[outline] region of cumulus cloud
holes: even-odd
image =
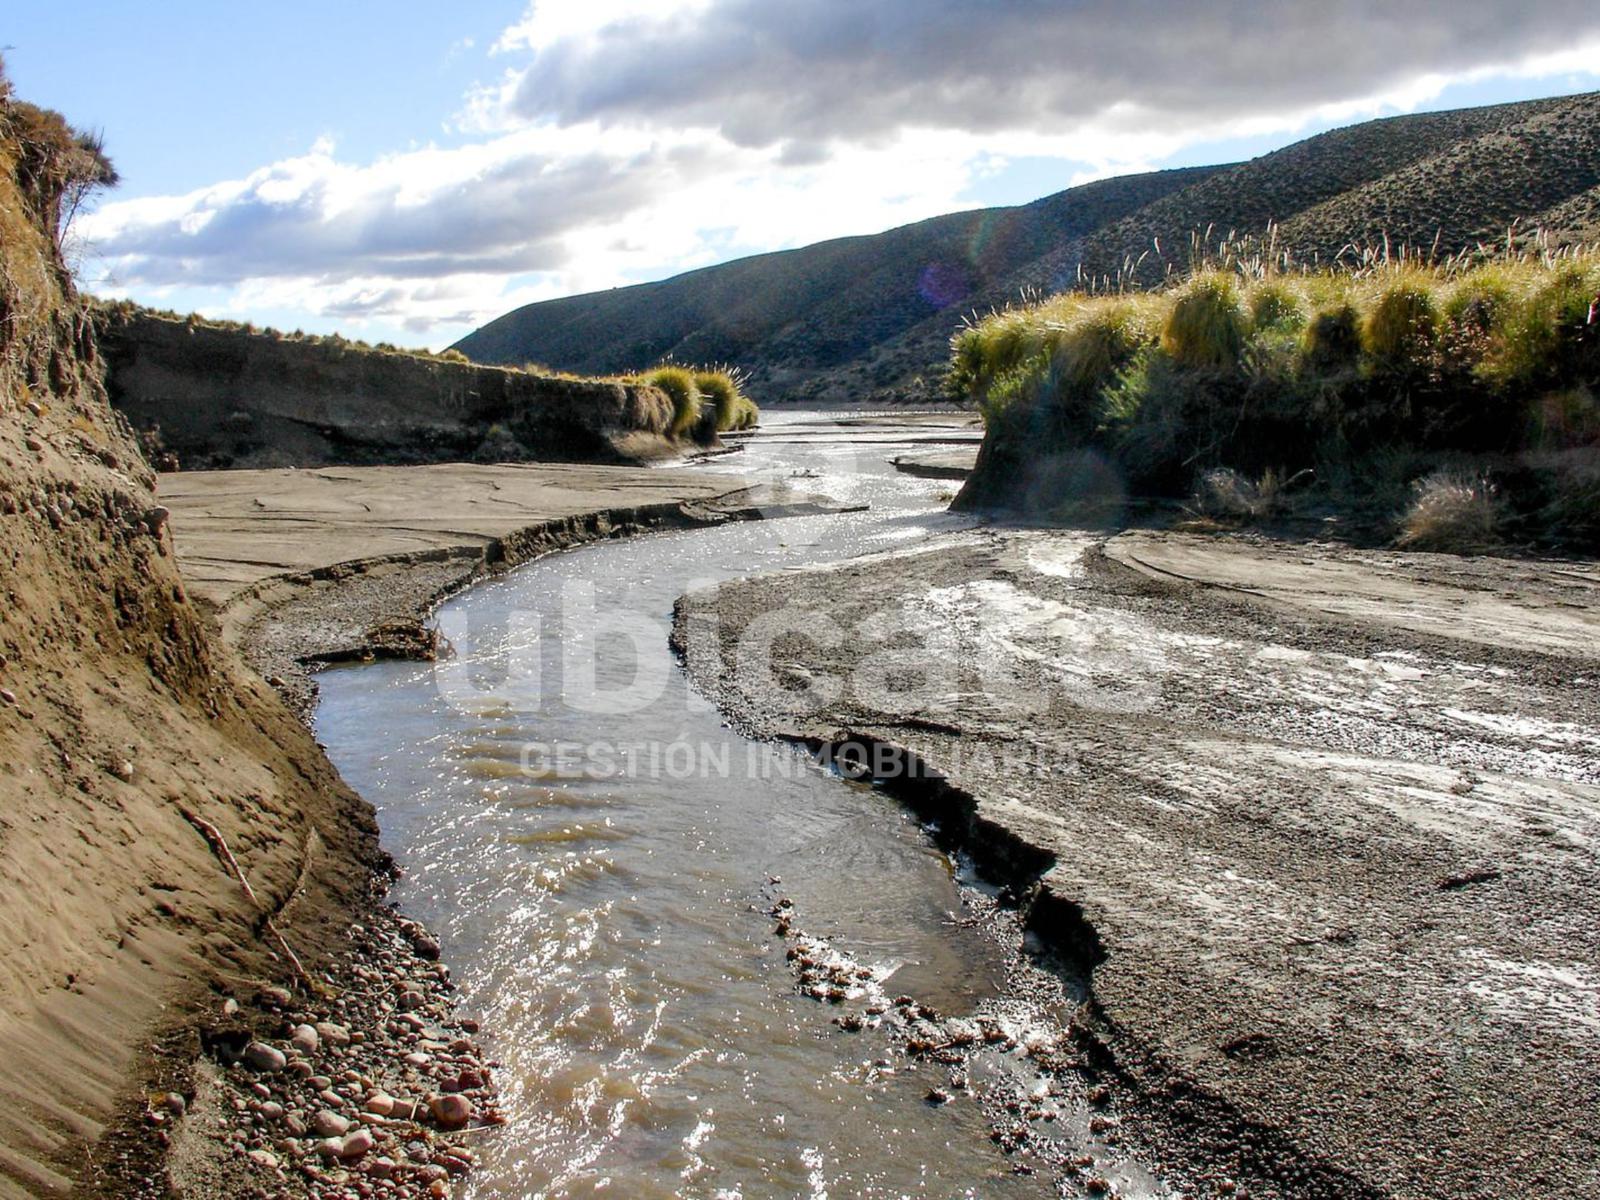
[[[1093,124],[1142,130],[1165,119],[1188,128],[1276,111],[1302,111],[1391,91],[1426,74],[1452,75],[1556,51],[1600,34],[1600,13],[1590,0],[1549,0],[1532,6],[1505,0],[1294,2],[1246,0],[1201,5],[1159,0],[794,0],[687,0],[681,3],[641,0],[535,0],[525,19],[501,41],[506,49],[531,49],[532,61],[500,88],[506,114],[526,120],[633,122],[717,128],[737,144],[763,146],[792,139],[868,141],[914,127],[987,133]]]
[[[643,139],[611,139],[602,152],[586,130],[533,131],[463,148],[418,150],[363,167],[340,162],[326,142],[304,155],[264,167],[243,180],[226,182],[182,196],[110,204],[88,219],[82,232],[94,249],[123,279],[158,285],[204,285],[270,275],[314,276],[327,282],[367,275],[413,278],[472,273],[516,273],[557,269],[568,257],[563,237],[578,227],[611,220],[642,207],[663,190],[689,186],[719,170],[719,148],[708,138],[666,146]]]

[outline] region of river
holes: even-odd
[[[986,1115],[971,1099],[929,1103],[948,1070],[910,1057],[885,1028],[841,1028],[843,1006],[819,1001],[800,987],[771,912],[786,899],[795,922],[864,970],[851,1000],[905,993],[948,1014],[973,1013],[1000,993],[1008,952],[970,916],[987,897],[899,806],[873,790],[823,770],[795,749],[745,740],[690,686],[667,645],[674,599],[696,586],[902,546],[964,524],[944,511],[954,484],[899,474],[888,459],[956,429],[899,424],[874,432],[813,415],[776,415],[741,453],[714,460],[705,469],[797,485],[863,511],[722,526],[597,544],[530,563],[447,604],[439,620],[456,653],[438,664],[387,662],[324,673],[316,731],[346,778],[376,806],[386,845],[406,871],[394,899],[442,933],[468,1012],[482,1015],[510,1123],[481,1141],[473,1194],[485,1197],[925,1197],[1058,1195],[1048,1173],[1022,1174],[992,1141]]]

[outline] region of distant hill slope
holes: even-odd
[[[1543,226],[1567,241],[1600,239],[1600,94],[1384,119],[1324,133],[1246,163],[1125,177],[1074,188],[1025,206],[953,214],[887,232],[740,260],[655,283],[530,305],[503,316],[457,343],[474,360],[492,363],[540,362],[564,370],[599,373],[641,368],[669,355],[683,362],[727,361],[747,370],[759,400],[919,398],[933,394],[951,333],[965,312],[1004,304],[1027,290],[1060,290],[1080,276],[1115,275],[1131,263],[1143,282],[1159,282],[1169,262],[1186,268],[1194,231],[1259,233],[1276,221],[1281,243],[1305,256],[1335,257],[1347,244],[1390,240],[1455,249],[1500,239],[1513,222]]]
[[[874,349],[937,314],[943,342],[970,299],[999,289],[1019,268],[1072,237],[1079,237],[1205,175],[1208,168],[1102,180],[1025,206],[950,214],[876,235],[835,240],[796,250],[760,255],[653,283],[530,305],[503,316],[459,342],[456,347],[478,362],[512,364],[533,361],[589,375],[648,367],[667,355],[686,363],[734,362],[750,373],[753,396],[790,399],[814,393],[816,380],[869,357]],[[899,383],[899,372],[881,384]]]

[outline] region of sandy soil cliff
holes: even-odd
[[[0,1196],[59,1193],[100,1173],[91,1148],[146,1071],[155,1041],[181,1030],[215,983],[283,979],[287,968],[264,941],[263,913],[282,909],[277,921],[309,962],[380,860],[370,810],[348,789],[282,702],[220,647],[184,591],[153,482],[125,423],[107,404],[91,328],[71,288],[56,245],[57,207],[73,140],[59,118],[10,99],[0,78],[0,937]],[[219,829],[253,886],[260,909],[249,903],[190,816]]]

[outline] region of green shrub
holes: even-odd
[[[1347,268],[1306,270],[1253,260],[1201,273],[1154,292],[1077,292],[998,312],[959,331],[952,340],[948,392],[984,413],[986,450],[963,498],[976,504],[1035,497],[1053,513],[1065,502],[1057,492],[1082,476],[1060,464],[1097,461],[1128,490],[1177,497],[1204,494],[1217,512],[1268,507],[1274,480],[1316,478],[1315,490],[1370,523],[1407,511],[1407,545],[1488,546],[1507,529],[1521,542],[1579,544],[1586,533],[1581,507],[1593,490],[1593,471],[1559,487],[1526,463],[1527,456],[1600,448],[1600,252],[1512,252],[1489,261],[1362,255]],[[1491,462],[1511,505],[1447,472],[1462,462]],[[1227,466],[1242,476],[1204,476]],[[1430,482],[1409,492],[1419,474]]]
[[[1562,386],[1569,382],[1600,383],[1600,263],[1590,261],[1560,265],[1529,297],[1512,332],[1500,366],[1501,376],[1513,384],[1533,388]]]
[[[1251,322],[1257,331],[1274,330],[1286,332],[1294,332],[1304,328],[1307,318],[1300,298],[1287,287],[1279,283],[1264,283],[1253,288],[1249,296],[1249,305]]]
[[[1237,366],[1245,340],[1246,319],[1240,307],[1235,289],[1230,280],[1218,274],[1198,276],[1173,302],[1161,338],[1162,348],[1176,364],[1191,369],[1226,371]]]
[[[1091,396],[1113,381],[1119,371],[1126,367],[1136,350],[1150,339],[1132,305],[1115,303],[1084,310],[1080,317],[1062,330],[1054,345],[1054,361],[1062,386],[1082,396]]]
[[[728,370],[703,370],[695,374],[695,384],[702,396],[713,403],[715,416],[715,427],[719,432],[735,429],[741,414],[740,402],[743,398],[737,381]]]

